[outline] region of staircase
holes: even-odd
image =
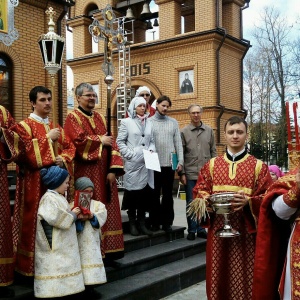
[[[201,281],[205,280],[205,254],[206,240],[197,238],[193,241],[188,241],[184,233],[185,227],[177,226],[173,226],[173,231],[169,234],[161,230],[154,233],[152,237],[143,235],[134,237],[129,234],[129,222],[126,214],[122,212],[125,248],[125,254],[124,258],[114,261],[110,267],[106,267],[107,283],[97,287],[96,289],[101,295],[101,300],[111,300],[115,299],[122,300],[152,300],[161,299],[178,291],[184,289]],[[34,299],[33,294],[33,282],[31,277],[28,283],[17,279],[11,288],[14,292],[16,296],[8,299]],[[15,186],[11,184],[12,194]]]
[[[125,233],[124,237],[125,241],[125,255],[122,259],[115,261],[115,265],[107,270],[108,283],[96,289],[102,294],[101,299],[136,300],[141,299],[145,300],[160,299],[192,285],[198,282],[205,280],[205,250],[206,240],[198,239],[191,241],[186,240],[184,233],[185,228],[173,226],[173,232],[168,234],[162,231],[157,232],[150,238],[146,236],[133,237]]]

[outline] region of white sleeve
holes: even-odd
[[[277,216],[281,219],[286,220],[287,220],[296,212],[297,208],[292,208],[287,205],[284,201],[283,199],[283,195],[279,195],[272,203],[272,208]]]

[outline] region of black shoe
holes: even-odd
[[[160,230],[160,226],[158,225],[152,225],[151,227],[151,231],[154,232],[156,232]]]
[[[192,232],[189,232],[187,236],[187,240],[195,240],[195,236],[196,234]]]
[[[162,230],[163,230],[167,233],[173,232],[172,231],[172,226],[170,225],[164,225],[162,226]]]
[[[203,231],[197,232],[197,237],[205,239],[207,239],[207,233],[204,229]]]

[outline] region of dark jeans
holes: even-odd
[[[161,167],[161,172],[154,172],[154,198],[152,202],[152,208],[150,212],[150,221],[152,225],[159,226],[160,224],[165,225],[173,225],[174,215],[173,189],[174,177],[175,171],[170,167]]]
[[[187,185],[185,185],[186,199],[186,207],[193,199],[193,189],[196,184],[197,180],[187,180]],[[188,232],[196,233],[205,230],[205,229],[200,226],[199,225],[197,221],[193,220],[187,215]]]

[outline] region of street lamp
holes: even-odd
[[[56,34],[54,31],[55,24],[53,20],[53,17],[56,13],[51,6],[45,13],[49,16],[49,30],[47,34],[42,34],[38,41],[43,59],[44,67],[50,75],[51,79],[52,108],[52,112],[53,126],[56,127],[56,111],[55,90],[55,76],[61,68],[62,56],[64,48],[64,42],[65,42],[64,38]],[[54,149],[55,157],[58,153],[57,148],[57,141],[54,144]]]

